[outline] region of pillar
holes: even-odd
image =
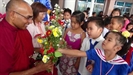
[[[110,15],[113,9],[114,9],[114,5],[116,0],[105,0],[104,7],[104,12],[103,10],[104,14],[105,15]]]
[[[73,13],[75,9],[76,0],[65,0],[64,3],[64,8],[68,8],[72,10]]]
[[[89,13],[89,16],[92,16],[94,5],[95,0],[91,0],[91,5]]]

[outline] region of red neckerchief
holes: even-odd
[[[130,65],[130,62],[133,50],[133,47],[130,47],[130,48],[127,54],[126,53],[126,57],[125,61]]]

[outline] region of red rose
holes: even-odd
[[[44,25],[49,25],[49,21],[45,21],[47,22],[44,22]]]
[[[58,22],[62,27],[64,24],[64,22],[60,20],[58,20]]]
[[[49,30],[46,32],[46,36],[49,36],[52,32],[53,31]]]
[[[55,16],[50,16],[50,20],[55,19]]]
[[[47,52],[49,55],[49,53],[53,53],[55,51],[54,48],[50,48]]]
[[[43,56],[44,54],[44,49],[42,48],[40,48],[40,52]]]

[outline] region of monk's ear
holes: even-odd
[[[13,20],[16,18],[16,13],[14,11],[11,11],[10,13],[9,11],[10,19]]]

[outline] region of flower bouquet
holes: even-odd
[[[45,27],[46,31],[46,33],[42,35],[40,34],[39,34],[36,36],[35,37],[37,38],[38,44],[39,42],[42,46],[41,50],[40,48],[40,53],[41,53],[43,57],[42,56],[42,60],[45,64],[46,63],[50,60],[55,64],[58,60],[59,59],[57,58],[62,56],[62,54],[56,50],[59,48],[65,48],[66,44],[66,43],[62,37],[63,27],[64,23],[60,18],[60,13],[62,13],[62,11],[58,5],[56,4],[54,9],[53,12],[52,10],[53,14],[54,15],[50,16],[50,21],[48,21],[44,22]]]

